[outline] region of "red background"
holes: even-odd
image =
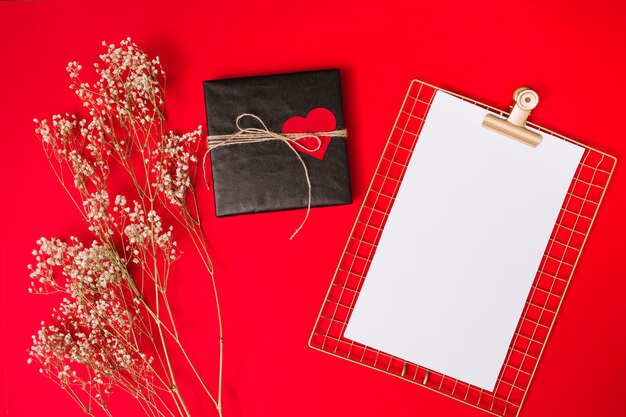
[[[287,239],[304,214],[302,210],[215,219],[211,194],[202,192],[201,202],[222,301],[226,339],[224,416],[415,416],[482,416],[487,414],[422,388],[308,348],[307,342],[338,260],[410,80],[414,77],[498,107],[508,107],[513,90],[523,84],[537,89],[542,99],[531,120],[618,157],[618,164],[523,407],[520,416],[549,416],[626,415],[626,338],[624,334],[626,282],[626,172],[620,162],[625,156],[623,104],[626,91],[626,6],[619,0],[588,2],[557,1],[483,2],[392,1],[378,2],[317,0],[313,3],[277,1],[134,2],[111,0],[104,2],[0,2],[0,132],[2,328],[2,411],[9,416],[84,416],[64,393],[25,362],[30,339],[57,300],[28,295],[30,252],[39,236],[85,235],[85,225],[53,175],[33,131],[32,118],[80,110],[78,101],[69,89],[65,66],[72,59],[90,65],[103,50],[100,41],[117,42],[129,35],[151,55],[160,56],[168,76],[168,128],[183,131],[206,125],[201,82],[205,79],[337,67],[341,68],[354,202],[348,206],[314,209],[304,229],[292,242]],[[192,249],[178,262],[177,279],[171,290],[175,311],[184,321],[182,336],[203,374],[214,386],[214,337],[208,285]],[[188,374],[180,382],[196,417],[216,414]],[[115,416],[138,416],[138,407],[121,393],[113,397],[111,407]]]

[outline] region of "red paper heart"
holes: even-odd
[[[310,111],[306,117],[295,116],[290,118],[283,124],[282,133],[302,133],[325,132],[336,130],[336,120],[333,113],[329,110],[325,108],[315,108]],[[319,143],[315,137],[304,137],[293,143],[294,147],[299,151],[312,156],[318,159],[322,160],[331,140],[331,136],[319,136],[321,142],[319,148],[313,152],[309,150],[315,149]]]

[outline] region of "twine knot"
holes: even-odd
[[[280,141],[287,145],[295,155],[302,166],[308,189],[308,200],[306,213],[301,223],[290,237],[290,240],[302,229],[309,216],[311,206],[312,194],[312,187],[307,167],[302,157],[294,145],[296,144],[307,152],[314,152],[320,149],[322,142],[321,137],[347,137],[347,131],[343,129],[330,131],[318,132],[280,133],[271,131],[259,116],[249,113],[242,113],[235,120],[235,124],[237,131],[232,134],[224,135],[209,135],[207,148],[203,160],[203,168],[206,164],[206,158],[209,152],[223,146],[257,143],[272,141]],[[315,147],[309,147],[299,141],[304,138],[315,138]],[[246,127],[242,126],[242,121],[246,119],[251,120],[257,127]],[[205,169],[204,172],[204,177],[207,188],[209,187]]]

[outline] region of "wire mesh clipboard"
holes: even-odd
[[[517,416],[524,400],[581,252],[616,164],[615,157],[591,148],[558,134],[530,123],[533,128],[582,146],[585,150],[569,189],[533,283],[494,390],[490,392],[345,338],[344,332],[408,163],[436,91],[443,91],[505,117],[508,113],[414,79],[410,86],[352,229],[309,341],[310,347],[383,372],[425,387],[498,416]]]

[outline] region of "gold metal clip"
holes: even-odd
[[[513,96],[514,104],[511,112],[506,120],[490,114],[486,115],[483,121],[482,126],[516,140],[530,146],[535,147],[541,143],[542,139],[541,135],[531,131],[524,126],[531,111],[537,106],[539,99],[538,94],[534,91],[526,87],[520,87],[515,91]]]

